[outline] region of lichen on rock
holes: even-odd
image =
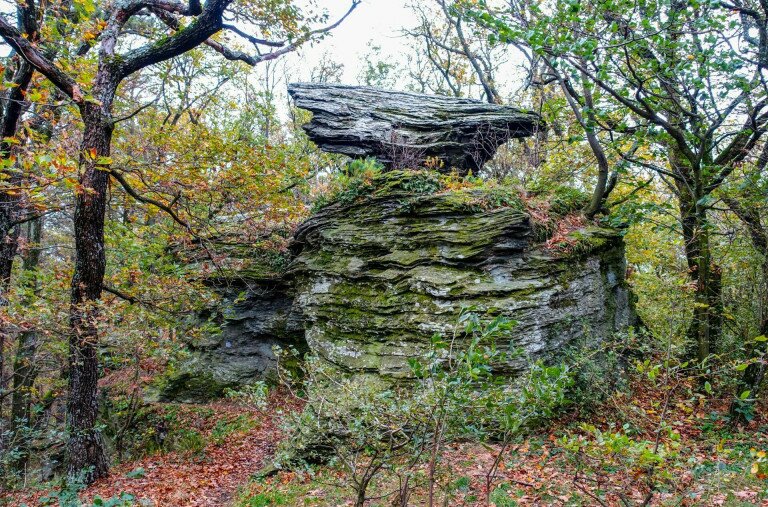
[[[506,366],[510,374],[527,367],[530,359],[554,358],[571,344],[586,337],[598,341],[632,324],[635,319],[625,277],[624,247],[620,231],[586,222],[573,211],[581,196],[569,188],[556,193],[564,196],[553,206],[548,196],[523,196],[511,187],[470,178],[457,178],[428,171],[369,172],[351,182],[354,193],[340,191],[325,202],[325,206],[297,228],[286,255],[287,267],[280,277],[264,276],[239,286],[231,278],[224,286],[230,309],[219,316],[221,332],[195,345],[193,357],[166,380],[163,398],[193,401],[269,376],[277,368],[273,346],[305,348],[330,364],[350,372],[385,378],[410,377],[409,361],[428,353],[433,334],[452,334],[462,308],[470,307],[489,320],[498,314],[517,321],[508,347],[524,351]]]
[[[471,170],[478,171],[485,162],[493,157],[499,147],[511,139],[529,136],[545,127],[539,115],[510,106],[494,104],[471,99],[384,90],[372,87],[352,86],[323,83],[291,83],[287,89],[296,105],[313,113],[313,119],[303,127],[310,138],[324,151],[343,154],[355,158],[374,157],[390,168],[403,168],[407,162],[418,167],[432,157],[441,160],[446,171],[455,169],[464,174]]]
[[[424,179],[423,174],[400,171],[382,174],[381,181],[371,182],[371,195],[354,202],[333,203],[299,226],[291,247],[294,257],[289,272],[304,319],[309,349],[330,363],[347,370],[396,377],[409,377],[408,359],[427,353],[433,333],[450,333],[462,308],[470,306],[488,316],[503,314],[517,322],[511,347],[522,349],[531,358],[551,357],[571,342],[588,335],[600,339],[631,324],[635,317],[624,280],[625,268],[623,239],[618,231],[591,225],[568,232],[573,236],[569,249],[551,249],[534,234],[534,223],[520,200],[488,198],[497,188],[469,188],[416,193],[400,191],[409,177]],[[509,364],[510,370],[525,368],[527,357]]]

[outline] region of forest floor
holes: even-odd
[[[282,413],[299,410],[300,402],[280,392],[270,395],[267,406],[262,409],[240,403],[224,401],[201,405],[172,405],[162,408],[165,413],[171,413],[175,428],[169,429],[169,440],[173,438],[172,450],[155,452],[136,460],[126,461],[113,468],[109,477],[101,480],[79,493],[81,505],[129,505],[163,507],[212,507],[231,505],[240,489],[253,474],[269,463],[282,436],[280,425]],[[50,487],[44,486],[18,491],[4,499],[0,496],[0,505],[16,506],[63,505],[67,502],[53,496]],[[121,503],[117,501],[121,496],[127,500]]]
[[[194,407],[180,417],[181,423],[196,429],[202,437],[202,442],[192,442],[188,449],[152,455],[136,461],[128,462],[114,469],[110,477],[96,483],[85,491],[81,497],[89,501],[98,496],[102,498],[114,498],[126,491],[144,505],[206,507],[231,505],[238,490],[249,477],[268,464],[282,436],[279,426],[280,416],[276,415],[278,398],[274,396],[272,402],[266,410],[259,410],[240,404],[221,402]],[[295,410],[295,404],[289,404],[288,409]]]
[[[768,444],[768,406],[757,407],[755,418],[745,427],[733,428],[723,416],[728,407],[728,400],[702,396],[662,398],[659,392],[642,381],[633,383],[631,393],[612,397],[587,417],[573,414],[505,449],[498,471],[489,486],[488,476],[500,446],[465,442],[447,445],[442,455],[435,505],[471,507],[554,506],[716,506],[743,507],[768,506],[768,476],[756,472],[756,460],[760,458],[762,469]],[[316,467],[304,472],[283,472],[271,478],[252,480],[241,492],[234,507],[299,506],[335,507],[354,505],[354,490],[347,474],[338,468]],[[654,472],[655,492],[649,496],[647,469],[630,455],[632,442],[652,447],[662,416],[669,431],[677,435],[677,443],[662,437],[662,446],[670,443],[669,460],[657,464]],[[397,506],[398,478],[384,473],[382,480],[373,482],[369,488],[369,507]],[[567,437],[594,441],[597,456],[606,458],[597,466],[577,467],[574,458],[577,454],[568,451]],[[427,506],[426,467],[412,473],[414,485],[407,506]],[[604,441],[599,442],[582,426],[585,421],[603,431]],[[621,436],[612,441],[610,433]],[[623,438],[632,434],[631,443]]]
[[[271,394],[266,409],[230,402],[219,402],[203,405],[172,405],[175,436],[173,450],[158,451],[116,466],[109,477],[78,493],[84,505],[177,507],[230,506],[240,507],[295,506],[352,506],[354,495],[347,476],[339,467],[319,466],[300,472],[281,472],[268,478],[254,479],[254,474],[269,463],[282,437],[281,418],[288,412],[299,410],[302,403],[279,391]],[[531,435],[507,450],[489,491],[486,477],[499,447],[469,443],[448,444],[443,454],[436,505],[457,506],[493,505],[500,507],[523,505],[581,506],[586,505],[643,505],[647,492],[645,476],[627,468],[609,466],[596,475],[577,475],[572,453],[566,451],[563,435],[580,435],[579,416],[574,414],[542,432]],[[763,406],[747,428],[732,429],[723,421],[724,401],[702,397],[695,399],[672,399],[665,418],[680,436],[679,458],[657,470],[661,486],[647,505],[683,505],[768,506],[768,479],[753,473],[757,453],[768,451],[768,413]],[[615,406],[640,415],[629,423],[635,428],[635,440],[652,439],[660,401],[654,391],[635,385],[632,397],[614,398],[589,417],[590,423],[612,432],[608,420],[616,420]],[[4,503],[11,506],[66,505],[60,500],[44,500],[52,491],[44,488],[17,492]],[[371,484],[370,495],[376,497],[366,504],[372,507],[393,506],[396,481],[391,475]],[[426,505],[425,469],[415,470],[414,488],[408,505]],[[599,501],[591,496],[598,487],[606,494]],[[115,500],[126,494],[132,499],[123,503]]]

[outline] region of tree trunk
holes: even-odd
[[[761,279],[758,291],[758,336],[768,336],[768,230],[761,223],[760,211],[748,206],[744,206],[735,198],[726,197],[722,199],[746,227],[755,251],[762,256],[761,267]],[[744,404],[740,397],[744,391],[749,391],[749,399],[755,399],[765,378],[768,367],[768,341],[761,341],[747,347],[747,354],[749,358],[758,358],[758,360],[748,365],[739,384],[736,396],[730,408],[733,423],[747,423],[746,411],[742,409]]]
[[[19,452],[19,456],[11,465],[12,470],[22,475],[25,473],[29,457],[30,432],[33,425],[31,416],[32,394],[32,389],[37,376],[37,369],[35,363],[35,357],[38,345],[38,335],[36,329],[28,329],[19,333],[18,342],[13,368],[13,390],[11,414],[11,438],[13,447]],[[33,304],[37,290],[37,271],[40,260],[43,218],[37,218],[28,222],[28,230],[27,237],[31,246],[24,258],[23,266],[25,271],[23,281],[28,291],[24,304]]]
[[[85,475],[81,478],[88,484],[108,474],[108,465],[101,433],[96,427],[98,408],[97,388],[99,375],[98,360],[98,327],[99,315],[98,302],[101,295],[106,263],[104,237],[104,224],[109,173],[102,168],[105,158],[109,157],[113,127],[109,113],[111,100],[98,105],[87,101],[82,105],[81,112],[84,123],[84,134],[80,159],[81,174],[80,179],[82,187],[76,196],[74,219],[75,249],[75,268],[71,285],[69,391],[67,405],[69,472],[70,476]]]
[[[16,223],[20,214],[19,209],[20,202],[19,191],[13,187],[18,187],[23,177],[20,171],[3,171],[4,183],[0,195],[0,307],[8,305],[8,293],[10,289],[13,263],[17,250],[19,232]],[[3,95],[3,100],[0,106],[2,113],[0,120],[0,158],[6,163],[12,152],[12,144],[9,139],[16,137],[19,121],[25,104],[24,97],[32,79],[33,69],[26,61],[20,60],[14,72],[7,68],[4,79],[14,84]],[[10,332],[7,325],[0,323],[0,392],[5,391],[7,378],[5,374],[6,365],[5,350],[9,343]],[[0,400],[0,452],[4,446],[3,405]]]
[[[691,195],[687,189],[681,189],[680,210],[686,257],[690,275],[695,284],[693,317],[687,333],[691,346],[688,355],[691,359],[696,359],[699,363],[703,361],[711,354],[716,352],[722,325],[722,305],[721,270],[711,259],[709,227],[706,211],[694,198],[685,198]]]
[[[20,191],[14,188],[19,186],[23,178],[19,171],[12,171],[4,175],[8,177],[5,184],[11,188],[0,191],[0,284],[0,304],[7,304],[5,297],[9,287],[13,260],[17,250],[18,228],[14,226],[19,215]],[[17,135],[18,123],[24,108],[24,97],[32,79],[33,67],[22,59],[13,75],[5,77],[15,85],[10,88],[5,97],[0,124],[0,156],[4,160],[8,159],[11,155],[13,144],[9,141]]]

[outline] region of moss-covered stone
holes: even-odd
[[[159,401],[170,401],[188,403],[203,403],[214,399],[223,397],[227,389],[236,387],[237,383],[231,381],[227,382],[216,378],[213,373],[202,369],[179,371],[172,369],[155,381],[155,385],[149,390],[151,399]]]
[[[568,343],[587,334],[601,339],[630,324],[634,317],[626,292],[623,242],[618,231],[587,225],[571,232],[568,251],[547,249],[534,235],[532,223],[519,198],[504,188],[469,188],[404,193],[402,189],[411,176],[429,182],[422,172],[410,176],[405,170],[387,173],[385,185],[372,184],[376,191],[352,204],[332,204],[298,228],[292,247],[295,257],[288,272],[294,283],[298,304],[303,309],[308,346],[316,353],[339,368],[394,377],[409,376],[408,358],[426,353],[433,333],[451,333],[462,307],[472,306],[489,316],[503,314],[518,322],[512,346],[522,348],[532,357],[552,356]],[[527,358],[522,358],[510,368],[522,368]],[[579,199],[569,194],[571,204]]]
[[[276,347],[286,351],[293,349],[302,354],[306,351],[302,321],[299,309],[294,306],[289,287],[274,281],[258,283],[252,279],[245,286],[241,278],[240,284],[221,287],[224,297],[225,305],[210,318],[218,323],[218,331],[189,344],[189,356],[175,368],[168,371],[156,384],[155,398],[167,401],[201,402],[220,397],[226,388],[238,388],[258,380],[271,380],[275,377],[278,359],[275,353]],[[296,368],[295,359],[288,354],[283,357],[282,366]]]
[[[290,248],[292,259],[280,282],[257,275],[244,287],[236,288],[229,299],[237,302],[220,317],[222,332],[196,347],[194,358],[164,383],[165,399],[200,399],[215,395],[227,387],[247,384],[268,374],[275,367],[274,345],[306,346],[330,364],[344,370],[376,377],[401,378],[411,375],[407,360],[426,353],[433,333],[451,334],[462,307],[472,306],[489,318],[502,314],[518,322],[511,346],[522,349],[532,358],[555,356],[568,344],[583,337],[602,339],[633,322],[634,314],[624,281],[624,246],[618,230],[580,224],[567,234],[567,249],[546,248],[546,237],[537,237],[535,226],[518,194],[507,187],[462,180],[423,171],[392,171],[371,177],[354,188],[366,190],[326,206],[298,228]],[[579,204],[579,194],[564,190],[560,211],[569,212]],[[519,355],[509,371],[525,367],[528,358]],[[270,262],[259,273],[270,273]],[[235,299],[240,290],[246,297]]]

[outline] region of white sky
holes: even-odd
[[[325,39],[311,47],[307,45],[297,53],[284,58],[293,70],[303,78],[308,79],[310,71],[320,60],[324,52],[328,52],[334,61],[345,64],[344,82],[354,84],[361,67],[362,56],[366,54],[369,42],[381,47],[383,55],[390,55],[398,60],[405,49],[405,42],[399,31],[414,24],[415,19],[406,7],[406,0],[364,0],[351,15]],[[339,19],[350,8],[351,0],[316,0],[315,11],[325,10],[330,14],[329,24]],[[6,0],[0,0],[0,13],[12,16],[14,7],[13,2]],[[5,56],[10,49],[6,44],[0,44],[0,56]],[[308,4],[311,0],[296,0],[298,5]]]
[[[309,70],[318,63],[326,51],[334,61],[345,65],[344,83],[355,84],[362,67],[362,58],[368,52],[369,44],[381,47],[382,57],[392,58],[393,61],[404,61],[403,54],[407,49],[406,40],[400,33],[402,29],[411,27],[417,20],[406,6],[406,0],[364,0],[346,21],[334,30],[331,35],[312,47],[303,48],[299,54],[288,59],[292,65],[297,65],[298,74],[305,79],[309,79]],[[349,7],[352,0],[318,0],[318,7],[329,11],[331,22],[336,21]]]
[[[273,82],[273,92],[283,95],[288,81],[309,81],[312,69],[317,67],[325,54],[334,62],[344,64],[344,73],[341,81],[345,84],[358,84],[358,77],[365,66],[364,57],[373,45],[380,48],[379,58],[395,64],[405,64],[408,54],[414,51],[413,40],[403,35],[402,30],[414,27],[419,21],[407,4],[411,2],[431,2],[431,0],[362,0],[362,2],[346,20],[321,41],[303,46],[298,52],[286,55],[275,62],[258,65],[252,72],[257,81]],[[294,0],[298,6],[317,12],[326,11],[329,15],[329,24],[339,19],[350,7],[352,0]],[[519,85],[521,80],[514,63],[508,62],[501,66],[496,76],[498,89],[508,93]],[[8,0],[0,0],[0,12],[11,12],[14,4]],[[406,84],[406,79],[400,79],[393,87],[403,89]],[[6,45],[0,44],[0,57],[10,49]],[[271,73],[270,79],[264,79],[266,73]]]
[[[407,55],[414,51],[414,40],[401,34],[403,30],[414,28],[418,23],[418,18],[406,4],[417,2],[431,3],[433,0],[364,0],[354,12],[338,27],[328,37],[311,47],[306,46],[297,53],[285,58],[285,64],[288,68],[290,80],[309,80],[310,72],[321,60],[324,53],[328,53],[333,61],[344,64],[343,84],[358,84],[358,77],[365,65],[363,58],[369,51],[370,46],[381,47],[380,58],[392,63],[405,64]],[[521,55],[510,48],[506,55],[506,61],[497,60],[496,84],[503,95],[513,94],[523,82],[520,66],[523,60]],[[335,22],[349,7],[352,0],[316,0],[316,8],[325,9],[330,13],[330,22]],[[395,83],[395,88],[404,88],[406,83],[404,78]],[[303,0],[304,4],[312,0]],[[475,90],[478,94],[480,89]]]

